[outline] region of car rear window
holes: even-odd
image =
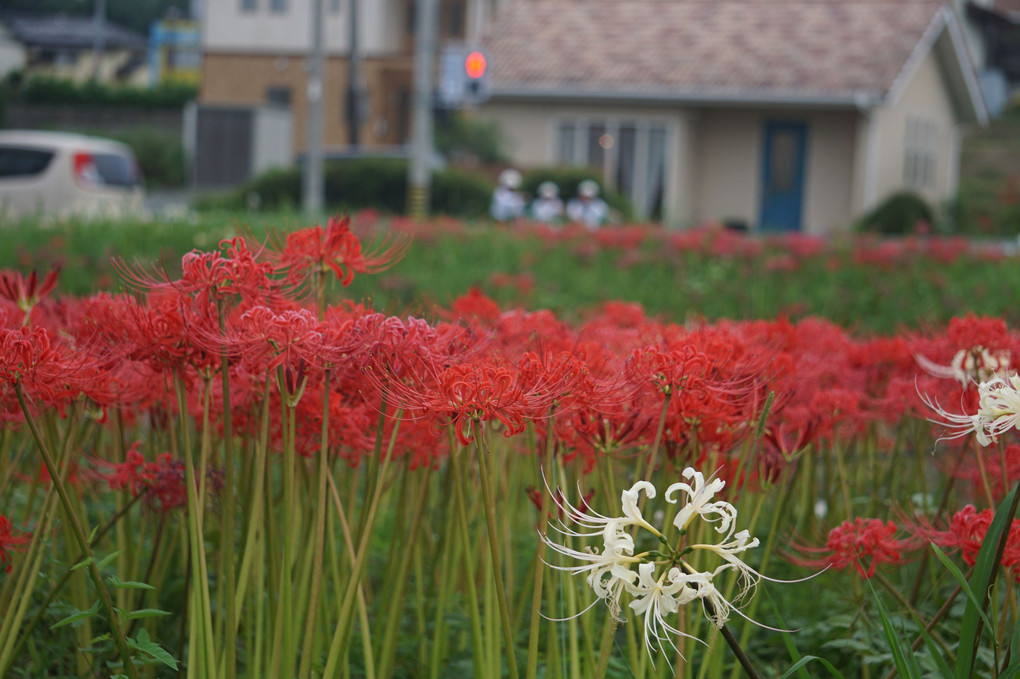
[[[134,160],[130,157],[124,155],[109,153],[93,153],[92,158],[103,184],[109,186],[135,186],[141,183],[141,178],[137,170]]]
[[[0,177],[28,177],[38,175],[45,171],[55,155],[53,151],[20,147],[0,146]]]

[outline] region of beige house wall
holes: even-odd
[[[823,233],[846,226],[851,221],[857,112],[845,111],[823,111],[795,114],[783,110],[767,111],[751,109],[674,109],[545,104],[488,103],[479,115],[500,125],[510,157],[522,168],[552,165],[556,162],[556,125],[563,120],[637,120],[665,123],[668,130],[666,222],[683,226],[708,220],[734,219],[754,227],[759,219],[762,179],[763,130],[767,121],[801,121],[807,124],[805,183],[803,194],[803,227],[806,232]]]
[[[704,109],[698,118],[693,134],[698,144],[694,165],[697,169],[693,194],[695,198],[694,215],[698,221],[729,219],[742,221],[753,227],[759,220],[763,181],[764,128],[767,122],[803,122],[806,126],[806,146],[801,228],[808,233],[824,233],[844,227],[850,221],[854,175],[854,160],[857,117],[855,112],[833,111],[795,112],[779,110]]]
[[[199,101],[204,104],[245,105],[261,105],[267,102],[267,92],[270,87],[287,87],[290,91],[294,128],[293,148],[299,153],[306,145],[307,100],[305,96],[307,80],[303,55],[220,54],[206,53],[203,60],[203,72]],[[407,142],[412,63],[409,57],[385,59],[368,58],[362,62],[362,76],[369,95],[366,117],[360,131],[360,140],[366,147],[395,145]],[[347,83],[347,59],[333,57],[326,60],[324,68],[323,128],[325,149],[338,151],[349,147],[345,103]]]
[[[920,63],[899,94],[894,93],[891,102],[876,109],[873,115],[878,156],[875,161],[874,204],[892,193],[907,188],[915,190],[930,201],[937,203],[950,198],[956,191],[959,146],[957,118],[935,54],[931,52]],[[910,118],[933,121],[937,127],[938,140],[933,146],[935,163],[934,182],[928,187],[906,187],[904,183],[907,123]],[[864,205],[865,209],[874,205]]]
[[[689,111],[656,107],[594,106],[574,104],[502,103],[488,103],[477,113],[480,117],[499,124],[505,142],[504,147],[514,163],[523,168],[556,165],[556,126],[562,121],[632,121],[642,123],[664,125],[667,131],[667,141],[664,207],[664,218],[667,223],[687,225],[693,219],[691,193],[694,173]]]

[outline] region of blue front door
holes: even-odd
[[[802,208],[805,171],[805,153],[807,130],[806,124],[801,122],[770,122],[765,124],[764,139],[760,225],[762,230],[799,230],[802,225]]]

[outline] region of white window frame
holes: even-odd
[[[672,170],[672,160],[669,149],[676,133],[673,122],[666,118],[638,115],[631,116],[614,114],[606,115],[579,114],[555,116],[550,122],[551,126],[550,138],[554,141],[549,146],[552,153],[551,164],[572,167],[588,167],[588,133],[593,124],[605,125],[605,132],[618,142],[620,128],[624,125],[633,125],[635,129],[634,172],[631,197],[636,214],[640,219],[650,211],[650,207],[641,192],[645,189],[648,179],[648,154],[651,128],[661,128],[664,132],[667,151],[664,155],[663,184],[663,208],[665,212],[669,193],[668,189]],[[602,171],[603,184],[618,189],[616,182],[619,148],[619,143],[614,143],[613,147],[604,151],[605,155]],[[560,159],[560,128],[566,124],[573,124],[573,159]]]
[[[903,184],[910,188],[920,190],[930,190],[936,188],[939,142],[942,133],[936,120],[927,116],[915,115],[908,115],[905,123],[903,169]]]

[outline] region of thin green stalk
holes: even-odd
[[[386,611],[387,622],[382,641],[382,651],[379,664],[379,676],[383,679],[388,679],[391,673],[397,638],[397,633],[401,617],[400,610],[404,597],[413,550],[418,538],[418,534],[428,494],[428,483],[430,479],[431,466],[426,466],[418,485],[412,521],[394,579],[389,582],[392,592]]]
[[[460,466],[459,457],[462,450],[453,444],[451,448],[450,461],[453,466],[457,521],[457,527],[464,557],[464,578],[469,619],[471,627],[471,645],[475,676],[483,676],[484,655],[476,579],[471,546],[475,543],[470,539],[465,492],[465,480]]]
[[[15,391],[19,404],[51,478],[51,482],[57,493],[65,513],[65,517],[72,527],[73,536],[81,552],[87,556],[89,572],[95,586],[107,618],[113,639],[124,665],[124,670],[130,679],[138,679],[120,623],[119,618],[102,577],[97,567],[82,525],[76,514],[59,470],[52,457],[48,448],[28,407],[20,384],[15,384]]]
[[[391,436],[379,474],[380,480],[376,485],[366,511],[366,518],[353,565],[351,569],[351,577],[343,597],[336,627],[330,644],[330,648],[323,676],[329,679],[338,676],[340,659],[345,655],[350,621],[356,593],[359,589],[364,565],[367,558],[368,549],[377,509],[383,493],[381,479],[385,478],[392,460],[392,454],[397,439],[402,411],[397,410]]]
[[[223,638],[225,653],[225,679],[235,679],[237,666],[237,646],[233,639],[237,628],[239,615],[237,593],[235,541],[235,464],[230,383],[228,359],[224,348],[221,356],[222,406],[224,449],[224,487],[221,505],[223,509],[220,549],[223,563],[222,574],[226,612],[224,617],[227,633]],[[217,308],[220,330],[224,331],[223,303],[221,299],[217,299]]]
[[[329,471],[328,457],[329,447],[329,407],[330,369],[325,371],[323,390],[323,408],[321,440],[317,478],[316,514],[313,532],[314,540],[312,581],[310,586],[309,605],[303,640],[298,678],[310,677],[311,667],[312,645],[315,636],[315,630],[321,586],[323,557],[325,546],[326,514],[328,504],[327,491]]]
[[[504,641],[507,661],[511,679],[518,679],[513,632],[509,615],[501,570],[501,562],[499,557],[498,536],[496,530],[495,503],[488,475],[486,460],[486,452],[484,448],[485,426],[480,426],[476,436],[476,450],[482,489],[483,505],[487,528],[489,545],[496,590],[497,599],[502,620]]]

